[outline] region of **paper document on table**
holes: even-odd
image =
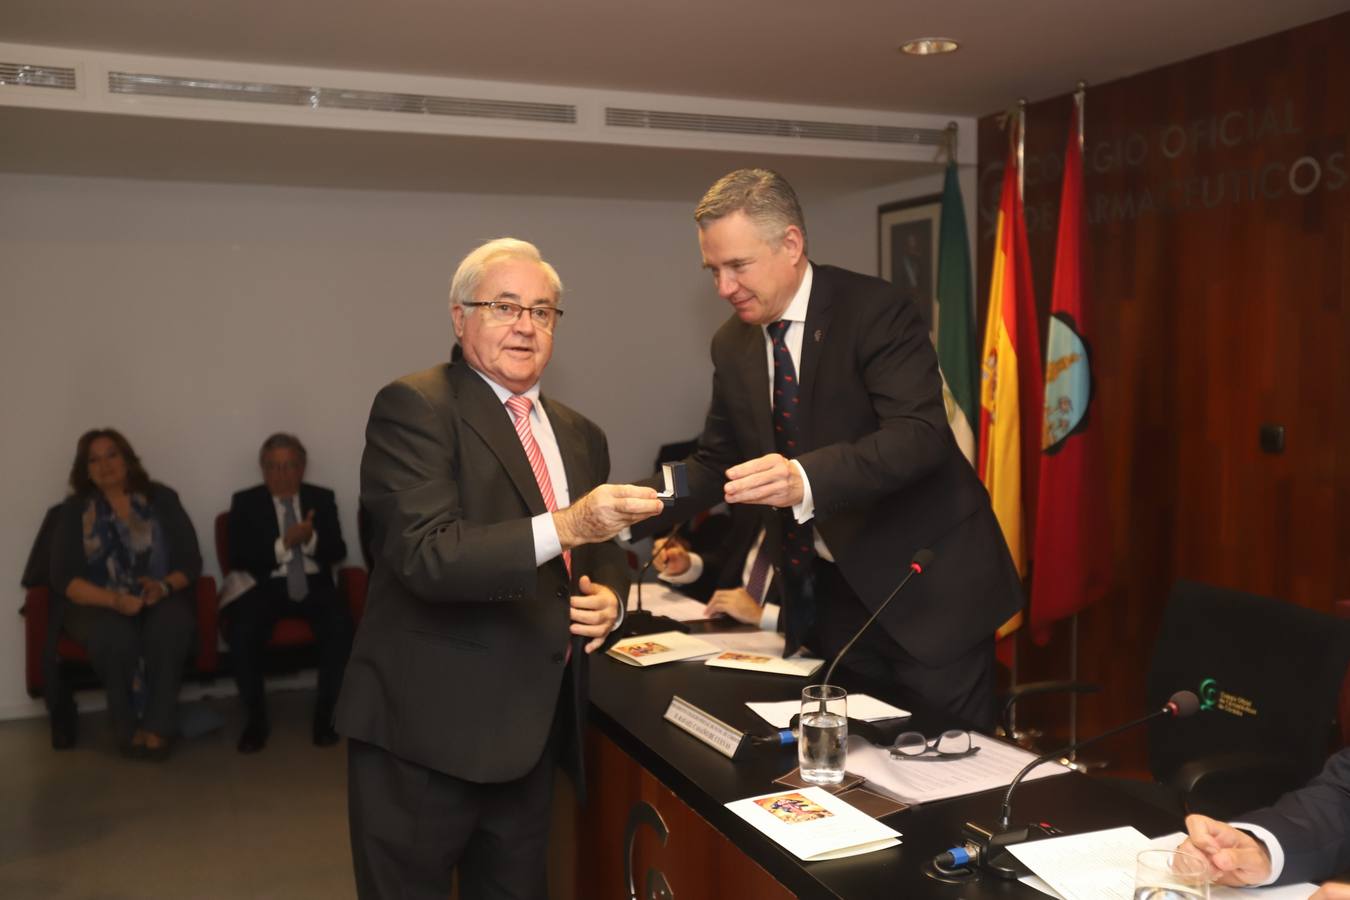
[[[657,615],[663,615],[677,621],[693,621],[707,618],[706,606],[702,603],[684,595],[661,583],[643,583],[642,588],[642,609]],[[635,583],[630,589],[627,608],[634,611],[637,607],[637,587]]]
[[[1179,832],[1150,840],[1133,827],[1120,828],[1022,843],[1009,847],[1010,852],[1037,874],[1019,879],[1025,884],[1061,900],[1112,900],[1132,898],[1138,852],[1151,849],[1174,850],[1185,837]],[[1236,889],[1217,885],[1210,885],[1210,900],[1303,900],[1316,890],[1316,885],[1306,883],[1276,887]]]
[[[1021,769],[1035,758],[1031,753],[990,737],[972,733],[972,742],[980,751],[967,757],[944,759],[930,757],[923,760],[893,760],[887,748],[876,747],[856,736],[850,736],[848,747],[848,770],[864,777],[872,788],[896,799],[913,804],[954,797],[1007,786]],[[1033,770],[1024,780],[1034,780],[1064,773],[1069,770],[1051,761]]]
[[[814,861],[843,858],[899,845],[900,833],[870,817],[843,800],[818,787],[791,788],[774,793],[726,803],[725,807],[804,861]]]
[[[607,651],[607,655],[631,665],[644,667],[710,655],[717,652],[716,648],[697,638],[674,631],[631,637],[617,642]]]
[[[1134,891],[1135,859],[1140,851],[1150,849],[1150,840],[1132,826],[1027,842],[1010,846],[1009,851],[1049,885],[1063,900],[1131,900]]]
[[[909,712],[864,694],[853,694],[848,697],[848,712],[850,718],[871,722],[895,718],[910,717]],[[796,699],[776,702],[747,702],[746,705],[754,712],[776,728],[788,728],[792,716],[800,712],[801,702]]]

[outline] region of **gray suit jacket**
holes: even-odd
[[[1303,788],[1283,796],[1271,807],[1238,817],[1242,821],[1262,826],[1275,835],[1285,853],[1285,865],[1277,884],[1319,881],[1350,870],[1350,747],[1331,756],[1322,772]]]
[[[561,556],[536,567],[530,518],[547,510],[507,411],[479,375],[461,363],[438,366],[397,380],[378,392],[370,415],[361,470],[361,500],[371,516],[373,553],[378,560],[337,708],[337,729],[347,736],[379,746],[404,759],[471,782],[502,782],[526,775],[543,753],[556,712],[562,711],[564,761],[579,767],[581,716],[584,712],[586,659],[580,639],[571,641],[574,692],[560,698],[569,634],[569,579]],[[570,496],[576,499],[609,477],[606,439],[598,427],[563,404],[542,397],[564,461]],[[622,551],[610,542],[576,548],[572,555],[574,578],[587,574],[625,598],[629,579]]]

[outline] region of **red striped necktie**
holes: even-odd
[[[546,507],[549,512],[557,511],[557,503],[550,475],[542,452],[533,435],[529,417],[534,402],[528,397],[514,394],[504,402],[511,415],[515,429],[529,462]],[[563,558],[569,574],[571,573],[571,551],[563,551]]]

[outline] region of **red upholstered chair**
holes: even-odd
[[[21,612],[25,619],[26,688],[30,697],[42,697],[46,688],[43,663],[43,654],[48,638],[51,616],[51,601],[49,589],[43,586],[28,589]],[[201,576],[196,587],[196,614],[197,644],[193,659],[193,667],[199,675],[208,676],[214,674],[218,667],[217,627],[218,605],[216,582],[211,576]],[[84,647],[63,633],[57,640],[56,652],[59,662],[83,663],[88,666],[89,658]]]
[[[346,598],[354,625],[358,625],[363,614],[367,590],[367,572],[360,567],[345,566],[338,569],[338,595]],[[290,617],[279,620],[267,645],[272,648],[293,648],[309,646],[315,643],[315,636],[307,621],[299,617]],[[223,576],[229,573],[228,512],[221,512],[215,519],[215,545]]]

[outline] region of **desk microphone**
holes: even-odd
[[[991,829],[976,823],[967,823],[963,829],[966,840],[961,846],[953,848],[935,858],[934,866],[940,870],[974,863],[1004,878],[1015,878],[1024,873],[1006,851],[1008,845],[1023,842],[1035,831],[1040,834],[1057,833],[1044,824],[1014,829],[1010,829],[1011,803],[1014,791],[1027,775],[1040,765],[1103,739],[1133,728],[1157,718],[1189,718],[1200,709],[1200,701],[1195,693],[1185,690],[1174,693],[1162,707],[1142,717],[1085,740],[1079,741],[1038,757],[1026,765],[1011,782],[1005,794],[997,828]]]
[[[636,583],[636,609],[626,615],[620,630],[624,636],[635,636],[670,631],[688,632],[688,626],[669,617],[655,615],[643,609],[642,598],[642,584],[645,576],[654,563],[656,552],[654,548],[652,555],[639,571]],[[675,539],[684,523],[682,522],[675,525],[665,539],[668,542]]]
[[[915,575],[921,574],[926,567],[930,565],[934,557],[933,551],[925,548],[917,551],[912,558],[905,576],[896,587],[871,616],[835,656],[821,683],[830,684],[833,673],[846,653],[879,616],[893,599]]]

